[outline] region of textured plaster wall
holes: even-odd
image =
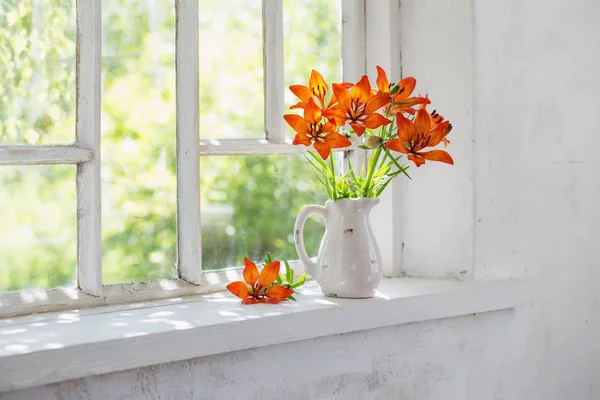
[[[105,400],[158,399],[178,400],[189,399],[266,399],[281,400],[338,399],[352,400],[375,399],[429,400],[438,399],[515,399],[517,387],[527,389],[519,372],[524,361],[525,344],[514,321],[525,318],[525,313],[517,314],[513,311],[504,311],[354,333],[238,352],[88,378],[0,395],[1,400],[65,399],[78,400],[101,399]],[[507,379],[516,384],[506,386]]]
[[[536,399],[600,400],[600,244],[600,155],[597,144],[600,136],[600,2],[591,0],[515,0],[493,1],[476,0],[475,5],[475,212],[475,278],[480,279],[522,276],[534,281],[533,299],[535,311],[527,325],[529,356],[536,361],[534,370],[523,371],[537,381]]]
[[[600,136],[600,2],[592,0],[402,0],[403,68],[429,84],[426,88],[455,123],[451,149],[457,160],[456,172],[462,181],[458,185],[450,172],[440,166],[420,170],[406,201],[404,268],[418,274],[482,280],[516,276],[532,279],[532,306],[515,311],[505,311],[380,329],[228,354],[88,378],[0,395],[1,400],[66,399],[248,399],[557,400],[600,400],[600,233],[600,155],[597,142]],[[436,253],[428,264],[418,260]],[[444,241],[453,231],[461,237]],[[474,99],[473,113],[465,101]]]

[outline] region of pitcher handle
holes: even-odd
[[[310,259],[306,251],[304,243],[304,229],[305,223],[309,216],[316,214],[322,217],[325,222],[327,223],[328,212],[326,207],[318,205],[308,205],[302,208],[296,219],[294,230],[295,236],[295,245],[297,253],[301,261],[305,268],[305,271],[314,278],[317,268],[317,264]]]

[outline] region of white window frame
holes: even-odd
[[[242,278],[240,267],[208,272],[202,270],[200,208],[200,156],[270,154],[296,154],[307,150],[304,146],[294,146],[285,135],[283,119],[284,104],[283,33],[283,0],[262,0],[265,104],[265,139],[199,140],[199,0],[176,0],[176,88],[177,184],[177,260],[178,278],[102,286],[100,163],[101,63],[101,0],[77,0],[77,50],[76,141],[69,145],[0,145],[0,166],[23,165],[77,164],[77,287],[70,288],[22,290],[0,295],[0,318],[30,313],[150,300],[213,292],[223,290],[224,283]],[[399,0],[342,0],[342,45],[343,77],[345,81],[355,81],[368,71],[375,71],[375,65],[382,65],[395,76],[400,75],[398,38],[392,27],[399,10]],[[376,224],[383,240],[382,250],[387,276],[401,275],[398,266],[399,256],[388,242],[398,242],[398,228],[387,218],[377,218]],[[395,190],[393,184],[380,207],[384,215],[391,212]],[[368,46],[370,35],[376,35],[371,38],[374,45]],[[301,268],[296,261],[293,268]]]

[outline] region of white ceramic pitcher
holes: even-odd
[[[357,199],[344,199],[333,202],[329,200],[324,206],[314,205],[305,206],[300,212],[296,220],[294,231],[296,249],[299,257],[304,266],[307,273],[320,284],[323,294],[333,297],[352,298],[365,298],[372,297],[380,283],[382,277],[381,254],[369,221],[370,210],[380,202],[379,198],[359,198]],[[305,249],[303,232],[306,220],[311,214],[318,214],[325,220],[326,229],[315,263],[310,259]]]

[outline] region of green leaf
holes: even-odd
[[[291,286],[294,289],[303,285],[305,282],[307,276],[305,272],[298,280],[296,283]]]
[[[286,300],[298,301],[291,295],[287,297]]]
[[[292,268],[290,266],[288,262],[284,257],[283,259],[286,270],[286,281],[290,284],[294,283],[293,282],[293,278],[294,272]]]

